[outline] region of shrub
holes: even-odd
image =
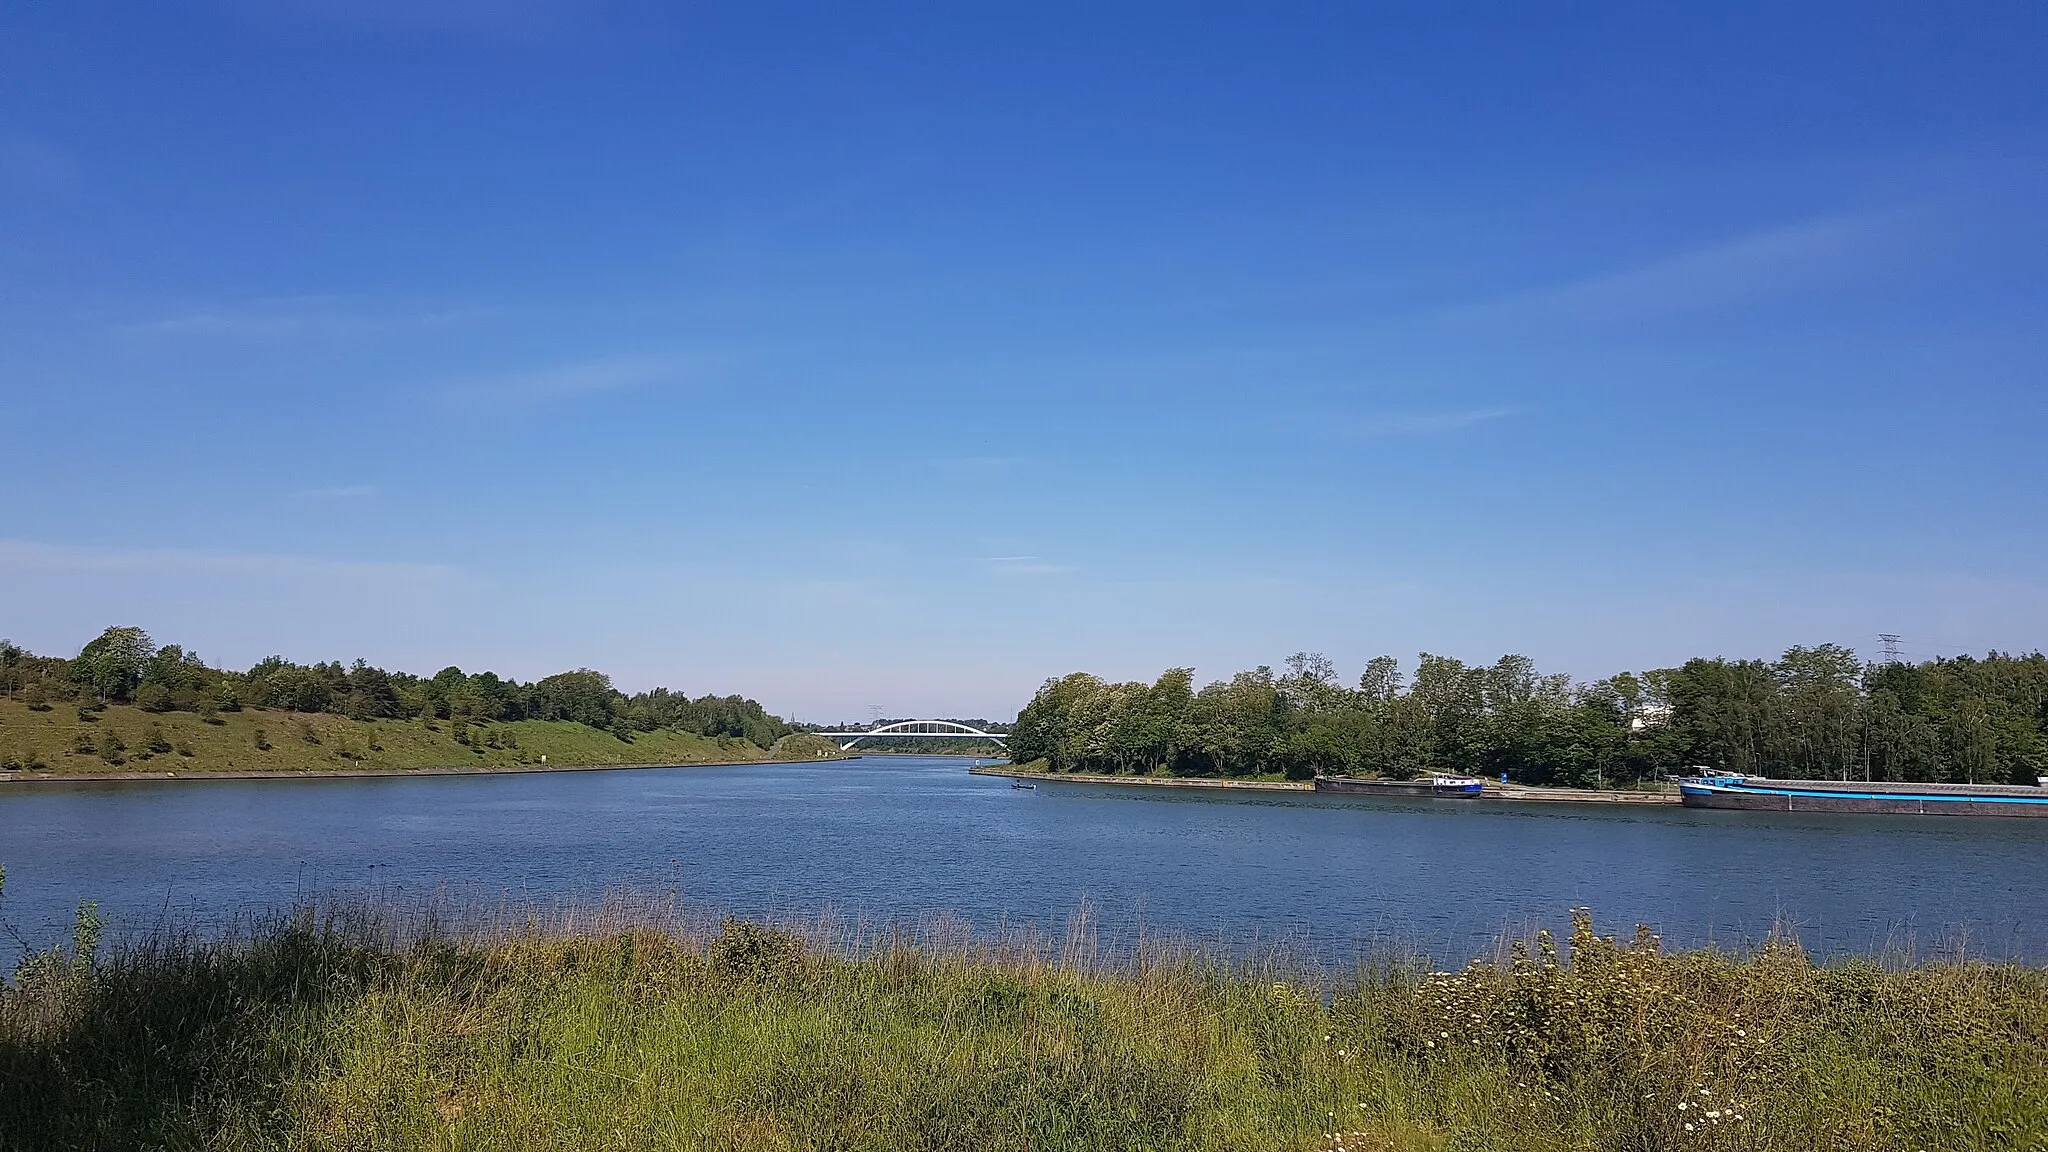
[[[728,917],[724,922],[720,936],[712,942],[709,957],[714,969],[728,979],[743,983],[783,985],[793,982],[801,976],[805,967],[807,952],[804,942],[793,934]]]
[[[304,743],[316,745],[321,743],[320,735],[309,720],[302,718],[296,721],[296,731],[299,739]]]
[[[196,752],[188,742],[181,741],[176,744],[175,750],[180,757],[191,758],[195,756]]]
[[[175,703],[172,691],[160,683],[145,683],[135,691],[134,702],[142,710],[154,713],[164,713],[174,709]]]
[[[47,694],[41,682],[37,681],[28,685],[24,691],[22,698],[31,711],[46,712],[51,710],[52,706],[48,701]]]
[[[254,730],[254,745],[258,751],[270,751],[274,746],[268,741],[266,732],[263,728],[259,727]]]
[[[90,732],[81,731],[74,735],[72,749],[74,753],[88,755],[95,754],[97,750],[93,737]]]
[[[145,747],[151,754],[166,754],[173,751],[173,744],[157,725],[151,724],[145,736]]]
[[[122,754],[126,749],[125,742],[116,734],[109,732],[99,741],[99,756],[109,764],[119,765],[125,762]]]

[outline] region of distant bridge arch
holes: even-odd
[[[849,750],[862,740],[871,737],[937,739],[980,738],[1002,743],[1006,741],[1007,734],[990,732],[957,722],[944,720],[905,720],[862,731],[820,731],[813,734],[824,737],[844,741],[842,748]]]

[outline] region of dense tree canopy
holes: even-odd
[[[147,633],[137,627],[110,627],[88,644],[72,662],[71,674],[75,681],[90,688],[103,701],[111,699],[126,700],[142,683],[146,674],[154,669],[156,651]]]
[[[416,719],[460,723],[511,720],[566,720],[613,732],[622,739],[663,728],[747,740],[765,748],[794,729],[753,700],[736,695],[692,697],[663,688],[630,696],[616,689],[607,675],[588,669],[569,670],[527,685],[486,672],[471,674],[452,666],[426,678],[369,666],[365,661],[295,664],[279,656],[266,657],[244,672],[215,668],[176,644],[158,647],[141,628],[113,626],[69,660],[37,656],[9,642],[0,641],[0,691],[39,705],[51,699],[133,703],[148,710],[210,713],[250,708],[345,715],[355,719]]]
[[[1264,666],[1195,690],[1192,669],[1169,669],[1153,683],[1111,683],[1082,672],[1046,682],[1017,720],[1010,748],[1019,761],[1046,759],[1055,771],[1161,771],[1187,775],[1354,774],[1404,777],[1431,770],[1498,775],[1529,783],[1592,786],[1650,779],[1698,765],[1777,777],[2029,783],[2048,768],[2048,657],[1998,654],[1907,664],[1864,664],[1846,647],[1791,648],[1778,661],[1694,659],[1679,667],[1585,682],[1539,672],[1528,658],[1512,654],[1486,666],[1424,653],[1409,679],[1391,656],[1374,659],[1350,686],[1320,654],[1296,654],[1280,673]]]

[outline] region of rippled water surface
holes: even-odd
[[[1423,800],[1396,802],[1277,793],[1238,794],[1048,783],[1032,792],[966,773],[966,759],[875,757],[851,762],[497,776],[0,786],[0,864],[8,869],[0,916],[37,943],[60,937],[80,899],[97,900],[116,932],[148,928],[169,912],[211,923],[318,894],[378,891],[409,896],[439,891],[472,901],[598,901],[607,891],[681,892],[686,905],[750,915],[811,916],[824,909],[877,921],[953,912],[986,929],[1007,918],[1057,929],[1084,900],[1114,934],[1141,925],[1233,945],[1291,935],[1334,954],[1390,937],[1457,963],[1508,931],[1563,925],[1569,907],[1587,905],[1611,929],[1646,921],[1674,944],[1749,943],[1786,921],[1819,953],[1873,952],[1910,943],[1922,955],[1962,943],[1975,954],[2048,963],[2048,820],[1807,815]]]

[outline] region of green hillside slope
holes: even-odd
[[[496,769],[678,763],[717,763],[816,758],[839,754],[831,742],[806,735],[787,736],[768,751],[740,738],[717,738],[665,729],[633,734],[631,740],[576,722],[527,720],[479,724],[427,719],[355,721],[341,716],[250,709],[206,718],[187,712],[150,713],[132,705],[113,704],[100,711],[83,711],[69,703],[37,711],[21,701],[0,698],[0,771],[29,771],[68,775],[120,773],[308,772],[462,767]]]

